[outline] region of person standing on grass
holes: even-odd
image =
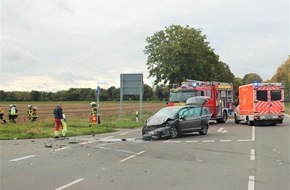
[[[59,102],[56,107],[55,107],[53,112],[54,114],[54,122],[55,126],[54,131],[54,136],[55,138],[59,138],[59,133],[60,127],[63,128],[62,122],[61,122],[63,119],[63,111],[61,106],[61,102]]]
[[[26,113],[28,119],[31,120],[32,118],[32,114],[33,110],[32,105],[28,105],[28,107]]]
[[[6,123],[6,120],[4,118],[4,109],[1,105],[0,107],[0,121],[1,119],[4,124]]]
[[[16,123],[16,120],[18,116],[18,110],[16,105],[14,104],[10,104],[9,107],[9,112],[8,110],[9,118],[9,122],[14,123]]]

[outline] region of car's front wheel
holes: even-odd
[[[208,124],[204,124],[202,127],[200,132],[198,133],[201,135],[206,135],[208,131],[209,125]]]
[[[171,126],[170,131],[170,138],[175,139],[178,135],[178,131],[176,127],[177,126]]]

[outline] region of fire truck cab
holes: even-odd
[[[211,120],[215,120],[219,123],[224,123],[233,112],[233,87],[232,83],[217,82],[211,81],[186,80],[185,82],[182,82],[181,86],[174,85],[174,86],[170,91],[170,95],[169,99],[168,106],[184,105],[187,99],[191,97],[200,96],[206,96],[208,100],[205,105],[210,108],[213,114]]]
[[[241,121],[246,121],[248,125],[261,124],[271,124],[276,125],[274,124],[282,123],[284,118],[284,85],[281,83],[255,83],[251,84],[243,85],[239,87],[239,100],[234,113],[235,123],[239,123]]]

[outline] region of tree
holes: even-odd
[[[156,85],[155,92],[155,96],[157,100],[163,100],[163,92],[162,85]]]
[[[0,90],[0,101],[2,101],[6,100],[7,95],[6,94],[3,90]]]
[[[243,78],[243,84],[245,84],[256,83],[254,82],[258,83],[262,82],[262,78],[257,74],[255,73],[250,73],[246,74]]]
[[[228,65],[227,64],[220,61],[217,64],[212,67],[212,78],[210,80],[214,81],[227,82],[233,82],[235,78],[234,74],[231,71]]]
[[[38,91],[31,91],[30,93],[30,97],[32,101],[39,101],[41,98],[41,93]]]
[[[237,100],[237,97],[240,95],[238,94],[239,86],[240,86],[244,84],[243,81],[244,80],[238,77],[237,77],[233,80],[234,94],[234,100]]]
[[[290,100],[290,55],[287,60],[279,67],[278,68],[276,74],[272,77],[271,82],[280,82],[284,83],[285,93],[285,98],[288,103]]]
[[[201,30],[192,28],[188,26],[184,27],[177,25],[171,25],[164,30],[154,33],[154,35],[146,38],[148,45],[145,46],[144,54],[148,55],[146,66],[147,64],[150,77],[156,77],[154,82],[156,86],[160,82],[171,85],[178,82],[179,84],[187,79],[204,80],[213,80],[218,79],[226,82],[224,76],[228,76],[232,75],[227,65],[219,61],[219,56],[215,54],[213,50],[206,41],[206,36],[201,34]],[[224,70],[221,68],[227,68]]]
[[[116,90],[115,86],[110,86],[112,87],[108,88],[108,100],[110,101],[114,101],[115,99],[115,94]]]
[[[153,90],[149,85],[145,84],[144,83],[144,87],[143,100],[152,100],[153,98]]]

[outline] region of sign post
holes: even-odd
[[[101,92],[101,89],[98,85],[96,89],[97,103],[97,117],[98,119],[97,120],[98,124],[101,124],[100,115],[100,109],[99,100],[99,96]]]
[[[141,73],[133,73],[131,74],[121,74],[120,77],[120,108],[119,115],[120,119],[122,115],[123,101],[123,96],[126,95],[140,95],[140,102],[138,118],[140,120],[142,113],[142,102],[143,96],[142,98],[143,92],[143,74]]]

